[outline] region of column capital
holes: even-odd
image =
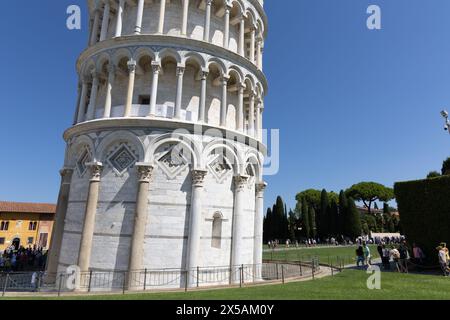
[[[73,168],[65,167],[60,170],[61,180],[62,178],[62,184],[70,184],[74,170]]]
[[[130,73],[135,72],[136,70],[137,62],[134,60],[132,59],[127,62],[127,66]]]
[[[206,80],[209,74],[209,70],[201,70],[200,73],[200,79],[202,80]]]
[[[100,181],[101,175],[103,168],[103,164],[100,162],[89,162],[91,163],[86,163],[86,165],[89,169],[91,174],[91,179],[89,179],[93,182]]]
[[[239,90],[244,90],[248,87],[247,86],[244,82],[239,82],[237,85],[237,86]]]
[[[138,178],[139,182],[149,183],[153,172],[154,167],[151,164],[147,163],[140,162],[135,164],[136,169],[138,173]]]
[[[249,179],[249,176],[247,175],[236,175],[238,176],[234,176],[234,182],[236,190],[242,191],[245,187],[246,186]]]
[[[207,6],[211,6],[213,1],[214,0],[206,0],[206,4]]]
[[[178,65],[177,68],[177,76],[181,76],[184,75],[185,70],[185,66],[183,65]]]
[[[207,171],[205,170],[199,169],[195,169],[191,171],[192,177],[192,185],[195,187],[203,187],[204,181],[207,174]]]
[[[266,188],[268,184],[265,182],[259,182],[261,183],[256,183],[255,188],[256,186],[256,195],[260,197],[262,197]]]
[[[151,65],[153,73],[160,73],[162,68],[160,63],[159,62],[155,62],[153,61]]]
[[[228,85],[228,81],[230,80],[230,77],[226,75],[223,75],[220,79],[223,86]]]

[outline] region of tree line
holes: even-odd
[[[341,190],[339,194],[325,190],[308,189],[297,194],[296,198],[297,202],[295,210],[288,211],[283,199],[279,196],[272,208],[268,208],[264,221],[264,238],[266,242],[274,239],[283,240],[289,239],[293,241],[304,239],[348,238],[353,240],[362,235],[367,235],[371,232],[398,232],[401,228],[399,217],[391,214],[392,208],[386,203],[394,198],[393,190],[373,182],[363,182],[345,190]],[[362,214],[356,205],[355,201],[363,202],[368,212]],[[373,215],[373,209],[377,209],[377,201],[384,202],[383,212],[381,215],[378,210]]]

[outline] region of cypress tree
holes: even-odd
[[[301,204],[302,202],[301,211],[303,224],[304,234],[307,239],[311,238],[312,235],[311,230],[311,222],[308,210],[308,206],[306,200],[304,199],[302,199]]]
[[[313,206],[309,206],[308,210],[308,214],[310,222],[310,231],[312,238],[316,238],[317,236],[317,231],[316,224],[315,219],[316,221],[316,215],[315,210]]]
[[[319,214],[320,216],[318,228],[318,235],[323,239],[329,236],[330,230],[329,225],[330,227],[329,218],[329,202],[327,190],[323,189],[321,195],[321,201],[320,212]]]
[[[343,190],[341,190],[339,196],[339,234],[347,236],[346,232],[346,228],[345,224],[347,223],[348,211],[348,200]]]
[[[358,210],[353,199],[352,198],[348,198],[347,205],[348,203],[347,217],[345,225],[346,227],[346,235],[352,239],[354,239],[360,236],[364,226],[362,224],[360,212]],[[365,226],[366,228],[367,226],[366,231],[368,229],[367,222]]]

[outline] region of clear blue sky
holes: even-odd
[[[269,34],[265,47],[265,71],[269,80],[270,90],[266,100],[265,127],[281,129],[281,169],[278,175],[265,178],[270,183],[266,195],[266,205],[270,205],[279,194],[293,207],[296,192],[309,188],[323,188],[338,191],[360,181],[372,180],[392,186],[395,181],[422,178],[431,170],[439,170],[442,162],[450,153],[450,136],[444,133],[439,111],[450,103],[450,2],[446,0],[267,0],[265,5],[269,20]],[[0,119],[1,152],[0,163],[0,196],[1,200],[56,202],[59,185],[59,170],[62,166],[65,146],[61,134],[71,123],[76,102],[77,80],[74,61],[87,44],[87,28],[77,31],[68,31],[65,26],[67,5],[78,4],[85,10],[85,1],[47,0],[38,1],[26,0],[8,2],[0,20],[2,75],[0,79],[2,115]],[[378,4],[382,10],[382,31],[369,31],[366,27],[366,10],[369,4]]]

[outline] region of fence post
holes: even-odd
[[[239,272],[240,284],[240,288],[242,288],[242,279],[243,281],[242,276],[242,267],[243,266],[239,267]]]
[[[9,276],[7,272],[6,274],[6,277],[4,286],[3,291],[2,297],[3,295],[4,297],[7,289],[8,281]]]
[[[188,285],[189,271],[187,270],[184,271],[185,275],[185,292],[189,291],[188,290]]]
[[[123,272],[123,279],[122,290],[122,294],[125,294],[126,289],[126,285],[127,281],[126,282],[127,272]]]
[[[276,263],[276,272],[277,280],[279,280],[279,265],[280,264]]]
[[[300,275],[302,278],[303,275],[302,268],[302,264],[301,260],[299,264],[300,271]]]
[[[331,269],[331,273],[333,277],[334,275],[333,263],[332,262],[330,267]]]
[[[197,288],[199,288],[199,276],[200,270],[198,266],[197,268],[196,274],[197,276]]]
[[[281,268],[283,269],[281,269],[282,271],[282,283],[285,284],[284,268],[284,266],[283,264]]]
[[[88,286],[88,290],[89,294],[91,292],[91,288],[92,274],[93,273],[91,269],[89,272],[89,279]]]
[[[58,296],[59,298],[61,294],[61,290],[63,278],[63,274],[60,274],[59,279],[60,277],[58,287]]]
[[[144,291],[146,291],[146,287],[147,275],[147,267],[144,271]]]
[[[312,279],[315,280],[315,262],[314,261],[310,262],[312,263]]]

